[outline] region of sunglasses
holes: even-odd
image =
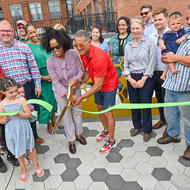
[[[151,11],[146,11],[148,12],[144,12],[140,13],[141,16],[146,15]]]
[[[54,47],[49,48],[51,49],[49,50],[54,51],[56,48],[57,50],[61,48],[61,47],[62,46],[58,45]]]
[[[25,29],[24,25],[23,27],[19,26],[18,29]]]
[[[81,47],[79,48],[84,48],[88,42],[84,43],[86,44],[77,44],[73,43],[73,46],[76,48]]]

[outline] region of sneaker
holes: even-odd
[[[15,157],[11,155],[7,155],[7,161],[9,161],[12,165],[13,166],[19,167],[17,166],[19,166],[19,162],[18,161]]]
[[[5,173],[7,170],[7,168],[4,163],[2,158],[0,156],[0,173]]]
[[[104,145],[100,150],[101,153],[109,152],[112,148],[116,147],[117,143],[116,144],[116,140],[112,141],[114,142],[107,141]]]
[[[100,135],[96,138],[97,142],[101,142],[106,139],[107,136],[108,138],[109,133],[108,135],[108,131],[104,130],[105,131],[102,131]]]

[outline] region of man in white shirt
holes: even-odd
[[[155,82],[154,87],[156,94],[156,98],[157,96],[158,103],[163,103],[164,101],[165,94],[165,90],[162,86],[163,82],[164,82],[160,77],[167,66],[167,65],[161,62],[161,51],[159,43],[159,40],[162,36],[168,29],[168,11],[164,8],[159,8],[153,12],[154,24],[154,25],[157,30],[149,36],[156,44],[157,45],[157,49],[156,56],[157,56],[156,61],[156,65],[154,73],[154,82]],[[157,129],[167,124],[164,114],[164,110],[163,108],[159,108],[160,115],[160,119],[157,123],[153,125],[153,129]]]

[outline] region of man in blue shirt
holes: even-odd
[[[146,5],[143,5],[140,9],[141,13],[140,11],[140,14],[143,18],[145,26],[144,37],[146,38],[150,36],[150,34],[154,33],[156,30],[155,26],[154,25],[154,21],[152,17],[153,12],[152,10],[152,6],[150,5],[144,4]]]

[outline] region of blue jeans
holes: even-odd
[[[184,124],[184,132],[185,140],[187,145],[190,145],[190,106],[182,106],[178,107],[166,107],[165,110],[165,115],[168,125],[167,129],[168,135],[174,138],[179,138],[180,134],[180,117],[182,117]],[[166,89],[165,102],[181,102],[190,101],[190,92],[179,92],[167,90]]]
[[[106,109],[110,107],[115,105],[115,100],[117,91],[117,87],[114,91],[99,91],[94,94],[95,100],[95,104],[99,105],[103,105],[104,109]]]

